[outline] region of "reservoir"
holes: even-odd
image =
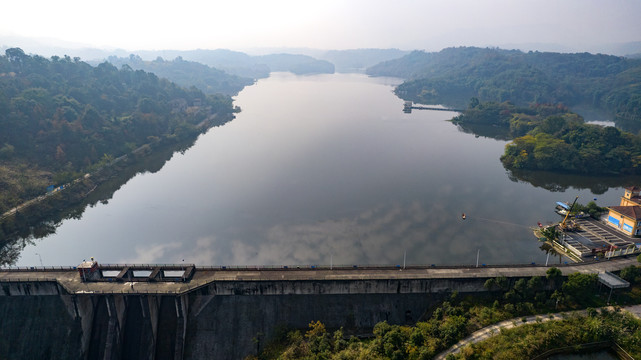
[[[200,265],[237,265],[468,264],[491,264],[546,262],[546,255],[530,229],[538,224],[560,220],[553,210],[556,201],[572,201],[576,195],[583,204],[596,198],[600,206],[617,205],[623,191],[617,179],[593,179],[545,174],[515,176],[505,170],[499,160],[507,141],[468,133],[449,122],[456,112],[419,110],[403,114],[403,101],[392,92],[401,79],[371,78],[361,74],[332,74],[298,76],[287,73],[275,73],[244,89],[234,100],[242,110],[233,121],[202,134],[193,147],[174,155],[158,172],[137,174],[113,194],[112,198],[87,208],[81,218],[62,221],[54,235],[34,240],[24,248],[16,265],[25,266],[75,265],[92,256],[102,263],[194,263]]]

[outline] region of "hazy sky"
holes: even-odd
[[[443,47],[464,45],[491,46],[513,43],[556,43],[580,48],[585,45],[634,41],[641,40],[641,0],[449,0],[431,1],[409,0],[188,0],[117,0],[103,1],[81,0],[20,0],[3,2],[0,26],[0,36],[46,37],[98,47],[122,48],[127,50],[217,48],[244,49],[255,47],[305,47],[327,49],[365,48],[369,47],[437,50]]]

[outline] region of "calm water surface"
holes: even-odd
[[[177,153],[158,173],[139,174],[123,186],[108,203],[88,208],[81,220],[65,220],[54,234],[24,249],[18,265],[64,265],[74,265],[91,256],[104,263],[168,263],[185,262],[207,265],[335,264],[401,264],[405,255],[407,264],[475,264],[478,250],[482,264],[545,262],[545,256],[530,229],[538,222],[559,221],[552,210],[557,200],[568,201],[579,195],[585,204],[597,196],[599,205],[616,204],[623,191],[617,187],[599,195],[571,188],[564,192],[552,192],[525,182],[511,181],[499,160],[506,142],[464,133],[447,121],[457,114],[451,112],[427,111],[402,112],[403,101],[391,92],[398,79],[369,78],[360,74],[304,76],[277,73],[240,92],[235,103],[243,109],[235,120],[200,137],[194,146],[183,154]],[[468,220],[460,219],[464,211]]]

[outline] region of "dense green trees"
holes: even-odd
[[[601,306],[604,300],[595,295],[597,275],[573,273],[565,281],[559,268],[549,268],[546,277],[510,279],[504,277],[490,278],[485,283],[484,287],[493,293],[491,297],[464,298],[455,293],[449,299],[433,309],[425,319],[414,326],[391,325],[383,321],[374,327],[372,340],[363,341],[353,338],[345,341],[343,328],[330,334],[320,322],[312,322],[309,329],[304,336],[298,331],[291,332],[266,347],[260,358],[301,359],[430,359],[459,340],[475,330],[510,318],[565,309],[572,309],[583,306]],[[627,339],[640,327],[639,322],[627,324],[627,317],[604,312],[603,317],[592,322],[605,325],[612,334],[620,334],[622,344],[638,351]],[[552,347],[578,344],[587,339],[591,341],[612,340],[610,337],[581,328],[573,337],[551,341],[530,341],[526,347],[533,346],[540,352]],[[483,354],[485,350],[462,353],[468,356]],[[589,313],[595,320],[598,313],[593,311]],[[618,326],[616,321],[624,321],[623,326]]]
[[[641,174],[641,137],[624,132],[612,127],[604,127],[576,122],[570,122],[558,117],[548,117],[539,125],[530,131],[527,135],[517,138],[511,143],[507,145],[501,160],[506,167],[512,169],[522,169],[560,171],[588,174]]]
[[[561,231],[557,228],[556,224],[552,226],[548,226],[540,228],[540,233],[545,239],[546,240],[551,242],[553,241],[557,241],[560,236],[561,236]]]
[[[331,333],[321,322],[313,321],[306,332],[296,331],[282,334],[266,346],[258,358],[263,359],[431,359],[475,330],[505,320],[532,314],[553,312],[557,305],[559,311],[588,306],[602,306],[604,300],[595,295],[597,275],[573,273],[565,281],[559,268],[549,268],[546,277],[521,278],[517,280],[501,277],[488,279],[484,286],[493,293],[493,297],[462,297],[455,293],[449,299],[430,311],[424,320],[412,326],[393,325],[386,322],[378,323],[373,329],[371,339],[362,340],[354,337],[347,339],[343,328]],[[604,341],[615,341],[630,353],[641,355],[641,321],[624,312],[589,309],[585,315],[576,314],[565,316],[563,320],[542,322],[544,315],[534,323],[520,326],[510,330],[504,329],[487,340],[465,348],[458,355],[447,358],[474,359],[520,359],[531,358],[547,350],[580,344]],[[628,271],[638,277],[638,268]]]
[[[607,207],[601,207],[597,205],[595,201],[590,201],[587,205],[579,204],[581,203],[576,203],[572,212],[573,215],[577,213],[582,212],[589,215],[595,219],[599,219],[602,214],[609,211]]]
[[[526,359],[532,358],[548,350],[567,347],[571,347],[575,345],[607,341],[615,342],[624,348],[635,358],[641,354],[641,321],[626,313],[603,310],[599,311],[592,310],[586,315],[571,315],[559,321],[538,322],[504,330],[482,342],[474,344],[464,349],[455,356],[447,357],[451,359]]]
[[[75,177],[94,168],[106,154],[116,158],[150,142],[181,140],[201,131],[200,124],[218,114],[216,122],[228,121],[233,110],[231,97],[219,95],[207,95],[193,87],[189,89],[182,88],[153,74],[125,66],[119,70],[108,62],[93,67],[77,58],[61,57],[46,58],[27,55],[19,48],[6,49],[6,56],[0,56],[0,170],[0,213],[30,197],[44,193],[47,185]]]
[[[569,275],[567,280],[562,284],[562,291],[566,298],[566,301],[571,302],[575,302],[581,304],[589,304],[590,299],[598,282],[597,274],[590,274],[574,273]]]
[[[407,80],[396,89],[397,94],[404,99],[427,104],[442,103],[460,106],[473,96],[484,102],[499,102],[510,101],[518,105],[545,103],[563,103],[569,106],[586,105],[601,108],[613,113],[622,124],[628,124],[637,129],[641,127],[641,60],[598,54],[579,53],[571,54],[532,52],[525,53],[520,51],[489,48],[460,47],[444,49],[437,53],[413,52],[402,58],[385,62],[367,69],[369,75],[402,77]]]
[[[508,169],[517,169],[559,171],[587,174],[641,174],[641,137],[625,132],[613,127],[606,127],[584,123],[582,118],[561,105],[536,104],[529,107],[518,107],[509,102],[498,103],[494,102],[476,103],[462,114],[452,119],[453,122],[462,126],[486,125],[503,129],[505,134],[515,139],[506,148],[501,160]]]
[[[620,275],[620,277],[627,281],[631,283],[634,283],[641,282],[641,267],[636,267],[638,266],[631,265],[621,270]]]

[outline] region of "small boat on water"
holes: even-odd
[[[567,204],[569,203],[562,202],[558,201],[560,202],[556,202],[555,212],[561,216],[564,217],[567,215],[571,208],[571,206]],[[590,215],[583,212],[584,211],[579,212],[574,211],[569,215],[578,218],[588,217]]]
[[[565,217],[570,209],[570,206],[566,203],[558,201],[559,202],[556,202],[555,212],[560,215]]]
[[[462,213],[462,219],[465,220],[466,218],[466,214],[464,213]]]

